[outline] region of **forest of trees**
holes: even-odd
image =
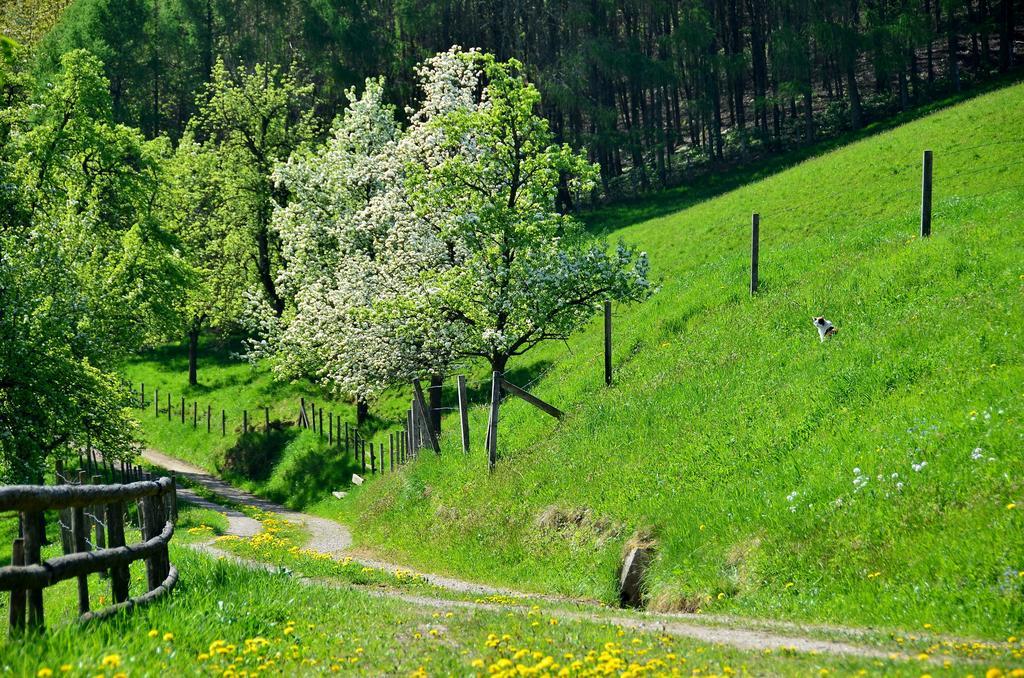
[[[66,50],[83,46],[104,61],[111,82],[115,118],[153,135],[180,137],[196,110],[196,92],[211,79],[218,56],[231,68],[261,63],[297,69],[296,79],[314,84],[317,115],[328,122],[345,106],[344,90],[373,75],[387,77],[387,97],[401,112],[414,100],[413,65],[455,43],[522,60],[543,95],[544,109],[556,138],[587,150],[601,167],[604,192],[611,197],[677,183],[694,163],[745,159],[850,130],[1012,68],[1023,50],[1014,47],[1024,10],[1019,0],[404,0],[317,2],[308,0],[75,0],[38,47],[38,74],[52,72]],[[39,12],[2,17],[12,37],[30,40]]]

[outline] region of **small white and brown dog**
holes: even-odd
[[[823,316],[813,317],[812,320],[819,333],[820,341],[823,342],[828,338],[836,334],[838,330],[832,323]]]

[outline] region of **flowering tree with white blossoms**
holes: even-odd
[[[650,295],[647,256],[621,243],[611,251],[605,242],[588,237],[579,222],[555,209],[560,177],[576,192],[591,190],[598,169],[566,145],[555,145],[547,121],[536,114],[540,96],[517,61],[499,62],[491,55],[454,48],[427,61],[418,71],[424,98],[406,130],[400,130],[392,110],[383,103],[381,82],[369,81],[361,99],[354,96],[326,146],[309,156],[294,158],[276,174],[293,196],[287,208],[278,211],[275,222],[284,246],[285,267],[281,280],[296,300],[296,312],[274,327],[269,343],[284,368],[312,373],[343,391],[367,397],[385,386],[447,371],[454,362],[484,358],[495,372],[504,372],[509,360],[550,339],[565,339],[595,314],[605,299],[636,301]]]

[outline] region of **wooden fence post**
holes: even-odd
[[[72,509],[72,531],[74,536],[75,546],[75,550],[80,553],[88,551],[87,535],[89,530],[83,507],[77,507]],[[84,614],[89,611],[89,603],[88,580],[87,575],[81,575],[77,577],[78,603],[79,615]]]
[[[144,496],[141,501],[143,518],[143,540],[147,541],[158,534],[160,530],[157,526],[157,519],[154,496]],[[161,582],[159,575],[159,560],[157,554],[145,558],[145,566],[147,577],[147,592],[155,589]]]
[[[390,466],[390,470],[393,472],[395,468],[395,437],[394,433],[389,433],[389,448]]]
[[[145,387],[144,382],[140,382],[140,408],[145,408]]]
[[[125,545],[124,522],[124,505],[119,502],[106,505],[106,521],[110,548],[117,548]],[[129,571],[127,565],[111,567],[110,575],[112,594],[112,599],[115,604],[123,602],[129,598]]]
[[[751,268],[750,291],[751,295],[755,294],[758,288],[759,280],[759,213],[753,213],[751,223]]]
[[[492,373],[491,406],[488,443],[488,463],[489,471],[493,472],[496,465],[497,453],[497,437],[499,408],[501,393],[501,374],[496,371]]]
[[[171,399],[171,395],[172,394],[168,393],[167,400],[167,418],[170,422],[172,414]]]
[[[931,232],[932,202],[932,181],[933,155],[931,150],[925,150],[923,156],[921,207],[920,234],[922,238],[930,236]]]
[[[322,440],[324,438],[323,425],[323,408],[321,407],[319,414],[319,436]]]
[[[154,413],[155,417],[159,417],[159,390],[160,389],[156,388],[154,398]]]
[[[25,626],[26,604],[26,589],[11,589],[10,594],[9,625],[9,632],[12,637],[21,632]],[[14,538],[12,546],[12,554],[11,565],[17,567],[25,564],[24,538]]]
[[[211,433],[211,413],[212,407],[208,404],[207,408],[206,417],[207,429],[207,433]]]
[[[457,388],[460,416],[461,436],[461,440],[464,453],[468,453],[470,445],[469,436],[468,407],[466,380],[465,374],[457,376]]]
[[[265,433],[269,435],[270,426],[269,406],[264,406],[265,414]]]
[[[181,398],[181,409],[180,416],[182,425],[185,423],[185,411],[186,405],[185,398],[183,395]]]
[[[42,512],[27,512],[22,514],[24,530],[24,559],[27,566],[41,563],[41,551],[43,532]],[[27,627],[32,630],[43,630],[44,626],[43,589],[29,589],[27,593],[28,608],[27,613]]]
[[[104,524],[102,517],[102,505],[94,505],[90,507],[92,515],[91,523],[93,524],[94,528],[95,539],[93,543],[96,550],[103,549],[106,547],[106,542]],[[98,485],[102,484],[102,479],[100,475],[94,475],[92,478],[92,485]],[[103,572],[99,575],[104,578],[107,574]]]
[[[375,447],[372,441],[369,443],[370,451],[370,465],[371,473],[377,473],[376,469],[375,460],[376,462],[375,453]]]
[[[427,441],[436,454],[440,455],[440,448],[426,403],[421,385],[418,379],[413,382],[416,407],[420,408],[419,415],[422,421],[426,435]]]
[[[311,402],[310,405],[311,411],[310,409],[311,415],[311,426],[314,433],[316,431],[317,413],[315,402]]]
[[[248,433],[248,415],[247,410],[243,410],[243,427],[242,434],[244,435]]]
[[[193,403],[193,428],[196,429],[197,427],[197,403],[195,400]]]
[[[329,412],[328,421],[328,444],[329,446],[333,445],[334,431],[334,417],[333,412]]]
[[[605,380],[606,386],[612,385],[612,308],[610,299],[604,302],[604,362]]]

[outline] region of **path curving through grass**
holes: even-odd
[[[566,622],[595,622],[613,624],[619,627],[730,646],[744,650],[814,653],[870,659],[910,659],[901,649],[864,642],[877,632],[871,629],[829,627],[826,635],[818,628],[786,622],[777,623],[710,616],[647,613],[638,611],[614,610],[586,601],[520,592],[435,574],[416,572],[425,582],[448,593],[491,596],[487,599],[466,600],[385,588],[368,589],[371,595],[400,600],[419,607],[500,612],[521,612],[529,610],[534,603],[555,604],[543,613]],[[143,455],[149,463],[177,474],[216,498],[231,505],[248,505],[305,527],[309,534],[306,548],[338,558],[344,556],[366,567],[384,571],[409,570],[400,565],[351,553],[351,532],[346,526],[332,520],[290,510],[234,487],[195,466],[148,448]],[[184,486],[178,490],[180,500],[222,513],[228,521],[227,535],[245,538],[255,536],[261,531],[261,523],[232,507],[216,503]],[[245,558],[220,548],[212,541],[190,545],[202,552],[227,559],[246,567],[260,570],[277,569],[267,563]],[[336,588],[344,584],[335,580],[300,576],[295,579],[303,584]],[[933,661],[943,661],[943,656],[935,656]]]

